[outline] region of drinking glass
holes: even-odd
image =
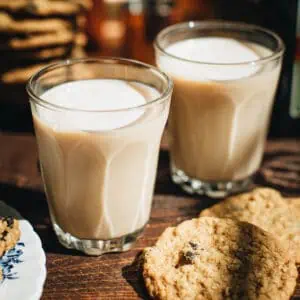
[[[279,36],[269,30],[253,25],[241,23],[215,21],[191,22],[177,24],[166,28],[159,33],[154,43],[157,65],[174,80],[174,90],[168,124],[168,130],[170,146],[170,158],[171,174],[173,181],[189,193],[204,194],[213,197],[223,197],[234,192],[240,192],[248,187],[253,176],[260,166],[263,154],[273,102],[281,69],[284,45]],[[169,47],[176,43],[199,38],[230,38],[255,49],[259,55],[257,59],[240,62],[203,62],[199,60],[193,60],[188,57],[191,50],[188,46],[184,54],[171,53]],[[227,78],[222,78],[221,74],[228,74]],[[227,51],[225,46],[223,51]]]
[[[168,115],[173,83],[165,74],[154,67],[137,61],[117,58],[66,60],[46,67],[31,77],[27,86],[34,124],[42,176],[53,228],[61,244],[68,248],[74,248],[91,255],[98,255],[108,252],[124,251],[131,248],[147,223],[150,215],[161,138]],[[90,96],[83,96],[86,103],[84,109],[71,107],[72,99],[61,99],[61,105],[45,99],[44,94],[65,83],[66,94],[74,82],[85,82],[91,80],[118,80],[135,87],[137,93],[142,86],[150,88],[157,94],[143,104],[128,107],[121,103],[122,108],[101,110],[88,109]],[[100,90],[99,95],[94,95],[93,100],[109,102],[105,105],[109,108],[111,102],[115,103],[124,101],[124,95],[116,91],[118,98],[114,99],[102,95]],[[113,120],[122,124],[115,128],[107,126]],[[101,127],[95,129],[95,124],[101,121]],[[134,116],[134,121],[128,122]]]

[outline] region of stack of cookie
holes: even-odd
[[[12,217],[0,217],[0,258],[8,251],[13,248],[14,248],[20,237],[21,232],[20,231],[19,224],[18,220],[17,220]],[[0,283],[2,279],[2,273],[1,264],[0,266]]]
[[[6,91],[5,96],[11,101],[15,102],[24,101],[24,99],[15,99],[20,95],[15,95],[16,87],[19,87],[24,90],[24,85],[31,75],[45,65],[53,61],[73,57],[81,57],[85,55],[83,50],[87,40],[84,33],[85,21],[85,14],[92,4],[92,0],[0,0],[0,58],[1,62],[0,67],[0,89]]]
[[[300,211],[299,201],[286,201],[277,190],[265,188],[258,188],[251,192],[231,197],[201,212],[199,218],[183,222],[176,227],[167,228],[158,240],[155,246],[145,249],[143,257],[143,274],[146,286],[150,295],[156,299],[245,299],[254,300],[258,299],[289,300],[294,291],[298,274],[296,264],[300,262],[300,255],[297,251],[300,246],[300,228],[298,222]]]

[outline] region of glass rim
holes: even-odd
[[[171,58],[183,61],[184,62],[197,64],[211,66],[241,66],[265,63],[276,59],[280,57],[284,54],[285,50],[285,46],[283,40],[273,31],[257,25],[240,22],[234,22],[218,20],[212,20],[208,21],[191,21],[179,23],[169,26],[159,32],[154,41],[154,48],[165,55]],[[259,31],[270,36],[277,42],[277,46],[275,51],[270,55],[253,60],[245,61],[234,63],[222,63],[206,62],[184,58],[170,53],[166,51],[165,47],[161,46],[161,40],[166,36],[172,32],[175,32],[181,29],[186,31],[195,29],[199,28],[208,29],[213,29],[214,26],[222,26],[227,26],[222,28],[225,31],[231,28],[236,28],[240,31],[246,30],[250,31],[250,30],[254,31],[255,30]]]
[[[36,103],[45,107],[46,108],[50,108],[58,110],[71,111],[75,112],[96,113],[113,113],[122,112],[139,109],[146,108],[154,104],[158,103],[163,102],[169,98],[172,92],[173,88],[173,82],[171,78],[165,73],[159,69],[154,66],[136,60],[124,58],[114,57],[99,57],[97,58],[89,58],[67,59],[56,62],[48,65],[42,68],[31,76],[28,81],[26,85],[26,90],[31,100]],[[166,81],[166,86],[160,96],[155,98],[152,100],[143,104],[138,105],[119,109],[100,110],[84,109],[73,108],[62,105],[55,104],[48,101],[39,96],[34,92],[33,87],[34,82],[38,80],[42,76],[47,73],[62,67],[65,67],[81,63],[99,63],[112,64],[117,63],[125,63],[141,67],[150,70],[156,74],[162,76]],[[127,80],[121,78],[118,80]],[[83,80],[89,80],[88,78]]]

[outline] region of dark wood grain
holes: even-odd
[[[174,225],[184,220],[195,216],[205,207],[211,205],[216,201],[203,197],[194,197],[188,196],[172,183],[169,176],[168,161],[168,155],[165,140],[161,149],[157,180],[151,219],[143,235],[137,243],[134,249],[126,253],[105,255],[100,257],[88,257],[77,252],[65,249],[58,243],[50,224],[47,206],[37,165],[37,154],[34,136],[29,135],[22,135],[0,134],[0,195],[1,199],[18,210],[21,214],[31,222],[41,238],[47,257],[47,277],[42,300],[59,299],[148,299],[138,268],[137,258],[140,252],[144,247],[152,245],[163,230],[168,226]],[[287,196],[300,196],[300,187],[295,184],[300,178],[299,168],[293,164],[285,164],[286,159],[290,158],[296,161],[300,160],[300,141],[292,140],[268,141],[263,165],[256,179],[256,184],[275,186]],[[279,171],[284,172],[286,178],[292,178],[274,184],[272,174]],[[294,299],[300,299],[300,283],[295,293]]]

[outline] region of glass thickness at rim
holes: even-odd
[[[156,50],[162,54],[171,58],[179,60],[190,63],[212,66],[238,66],[268,63],[273,60],[277,59],[283,55],[285,51],[285,46],[281,38],[277,34],[272,31],[262,27],[256,25],[239,22],[215,21],[190,21],[169,26],[161,31],[157,36],[154,42],[154,46]],[[262,58],[250,61],[241,62],[237,63],[222,63],[204,62],[193,60],[188,59],[177,56],[166,51],[164,46],[162,46],[162,41],[168,36],[181,32],[181,33],[188,32],[195,30],[201,30],[206,31],[213,30],[217,30],[220,32],[226,32],[234,30],[236,32],[245,32],[254,33],[256,32],[262,34],[267,35],[275,40],[277,44],[276,50],[270,55]],[[217,33],[215,36],[218,37]],[[181,39],[181,41],[186,39]]]
[[[101,57],[97,58],[68,59],[66,59],[46,66],[31,76],[26,86],[26,90],[29,96],[34,102],[47,108],[51,108],[57,110],[78,112],[95,113],[107,113],[122,112],[146,108],[154,104],[162,102],[167,99],[170,95],[173,89],[173,82],[171,78],[163,72],[157,68],[153,66],[136,60],[114,57]],[[41,76],[45,74],[55,70],[59,68],[66,68],[73,65],[78,64],[83,64],[86,63],[105,64],[110,65],[115,64],[133,66],[139,67],[152,72],[156,73],[156,75],[162,77],[166,83],[166,87],[159,97],[152,100],[151,101],[141,105],[125,108],[113,110],[88,110],[72,108],[65,107],[60,105],[54,104],[45,100],[40,97],[34,92],[33,87]],[[119,80],[127,81],[125,79],[119,78]],[[101,79],[110,79],[108,78],[98,78]]]

